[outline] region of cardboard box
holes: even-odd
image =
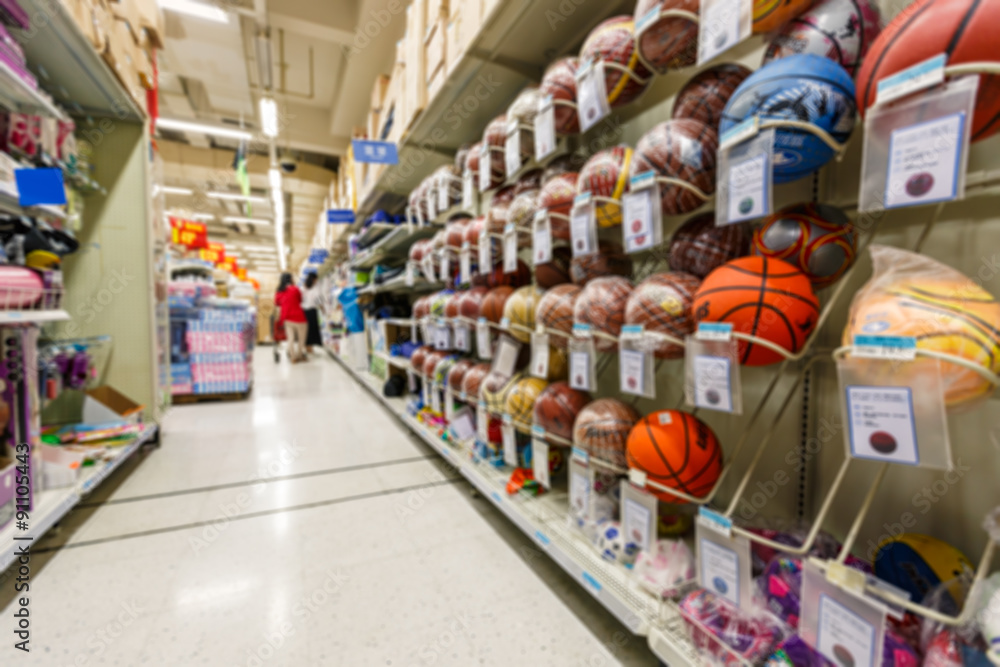
[[[136,403],[110,386],[104,385],[92,389],[86,390],[84,399],[82,423],[89,424],[101,424],[115,422],[140,423],[142,414],[143,406]]]
[[[157,49],[163,49],[165,45],[165,31],[164,16],[157,0],[130,0],[135,4],[140,27],[146,33],[150,45]]]
[[[93,43],[98,54],[103,54],[107,51],[114,27],[114,18],[109,9],[101,2],[92,2],[91,18],[95,37]]]
[[[98,53],[102,53],[106,45],[106,34],[102,33],[99,34],[94,18],[94,7],[90,0],[76,0],[65,4],[69,14],[84,35]]]
[[[140,85],[146,90],[154,90],[155,86],[154,74],[152,61],[148,53],[144,50],[140,48],[135,51],[136,63],[136,67]]]
[[[134,44],[140,44],[142,29],[140,23],[140,17],[138,9],[138,4],[133,0],[110,0],[108,5],[112,14],[116,19],[125,22],[128,28]]]
[[[440,70],[445,70],[447,27],[445,19],[439,19],[429,27],[428,35],[425,41],[425,55],[427,78],[427,84],[431,82]],[[428,99],[433,99],[433,93],[428,89]]]
[[[427,0],[427,20],[430,24],[440,18],[448,18],[450,13],[449,0]]]
[[[426,0],[414,0],[407,9],[406,58],[404,96],[404,114],[400,118],[401,131],[405,132],[410,126],[412,122],[426,107],[427,99],[427,84],[424,39],[426,32]]]
[[[372,91],[370,109],[375,111],[382,112],[384,104],[390,81],[390,75],[382,74],[375,79]]]
[[[452,15],[448,23],[446,34],[446,43],[445,47],[446,57],[446,70],[449,74],[458,63],[464,50],[464,45],[462,41],[462,15],[459,13]]]

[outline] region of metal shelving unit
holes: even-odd
[[[62,321],[66,321],[71,319],[70,314],[64,310],[0,310],[0,324],[11,324],[40,323]]]
[[[441,228],[430,226],[393,225],[394,229],[383,236],[372,246],[351,260],[349,267],[353,269],[369,269],[386,260],[403,259],[413,243],[433,236]]]
[[[33,112],[63,120],[67,120],[66,114],[54,104],[51,98],[27,83],[8,65],[0,60],[0,105],[21,112]]]

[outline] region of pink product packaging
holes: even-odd
[[[31,28],[29,15],[16,0],[0,0],[0,18],[8,25],[25,30]]]
[[[35,117],[24,114],[9,112],[0,112],[0,149],[14,155],[32,158],[38,154],[38,140],[40,131]]]
[[[26,61],[23,49],[19,43],[12,37],[4,25],[0,22],[0,48],[6,49],[15,57],[17,61],[23,65]]]

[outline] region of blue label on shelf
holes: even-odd
[[[733,330],[733,326],[732,323],[722,322],[703,322],[698,324],[698,333],[708,333],[731,334]]]
[[[15,169],[15,177],[19,195],[19,204],[23,206],[46,205],[65,205],[67,201],[62,171],[57,168],[25,168],[23,169]]]
[[[548,546],[550,543],[550,539],[545,534],[540,531],[536,531],[535,534],[536,539],[544,546]]]
[[[708,508],[701,506],[699,509],[699,516],[703,517],[708,520],[727,530],[732,530],[732,519],[722,515]]]
[[[595,578],[586,571],[583,571],[581,575],[582,580],[596,592],[600,592],[602,589],[602,584]]]
[[[947,54],[942,53],[878,81],[876,91],[876,103],[885,103],[897,98],[940,83],[944,80],[944,70],[947,63]]]
[[[502,499],[500,495],[496,492],[495,491],[491,493],[491,496],[498,505],[502,503]]]
[[[882,347],[908,349],[916,349],[916,337],[896,336],[860,335],[855,335],[854,340],[854,346]]]

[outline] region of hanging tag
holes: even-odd
[[[443,320],[438,322],[433,326],[432,335],[434,342],[434,347],[436,350],[445,351],[452,349],[451,330],[449,326]]]
[[[885,359],[903,361],[913,361],[916,357],[917,346],[915,337],[893,336],[855,335],[853,342],[854,347],[851,352],[852,356],[862,358]]]
[[[913,393],[909,387],[883,387],[849,386],[847,390],[847,413],[850,418],[850,439],[852,456],[915,465],[919,463],[916,428],[914,416]]]
[[[476,415],[477,435],[478,439],[484,443],[488,442],[488,426],[489,416],[485,402],[479,401],[477,405]]]
[[[516,228],[513,223],[507,223],[504,228],[503,239],[503,249],[504,253],[503,260],[503,271],[505,274],[516,273],[518,268],[518,238]]]
[[[449,419],[450,429],[454,437],[457,442],[466,442],[475,438],[476,434],[476,424],[471,409],[467,406],[465,406],[454,412],[453,416]]]
[[[630,192],[623,196],[623,238],[626,252],[631,253],[650,249],[662,243],[662,210],[660,194],[655,172],[649,171],[633,177],[630,184]]]
[[[453,337],[455,349],[467,353],[471,352],[471,344],[469,327],[465,324],[461,322],[454,322],[453,327],[454,337]]]
[[[475,182],[476,175],[467,169],[463,172],[463,184],[462,207],[465,211],[470,212],[474,210],[475,206],[476,180]]]
[[[733,411],[731,380],[731,370],[732,366],[730,358],[706,355],[698,355],[694,359],[695,385],[694,406],[729,413]]]
[[[516,369],[517,361],[520,354],[521,343],[506,335],[502,335],[499,340],[497,350],[491,370],[496,373],[506,378],[512,377]]]
[[[518,467],[519,459],[518,461],[517,438],[511,415],[504,414],[502,418],[502,435],[503,455],[505,464],[514,467]]]
[[[410,329],[410,338],[413,343],[417,343],[418,339],[418,329],[417,320],[411,320]]]
[[[648,551],[657,537],[658,504],[656,496],[630,483],[623,483],[621,487],[622,494],[621,517],[621,524],[626,540],[626,551]]]
[[[441,395],[440,387],[432,384],[430,392],[431,404],[431,410],[436,414],[442,414]]]
[[[449,387],[444,390],[444,413],[446,422],[451,423],[454,418],[454,397]]]
[[[485,229],[480,233],[478,244],[478,273],[485,276],[491,273],[493,265],[493,261],[491,253],[491,245],[492,241]]]
[[[407,288],[412,288],[415,284],[416,265],[412,262],[407,262],[405,270],[405,284]]]
[[[580,120],[581,132],[586,132],[611,113],[606,87],[605,68],[603,61],[586,60],[576,73],[578,110]]]
[[[544,439],[544,429],[535,425],[532,429],[532,465],[534,478],[544,489],[551,489],[550,469],[549,460],[549,445]]]
[[[591,471],[588,467],[575,459],[571,459],[569,466],[569,478],[570,512],[572,517],[578,526],[583,526],[591,517],[591,492],[592,488]]]
[[[556,137],[554,111],[554,104],[552,95],[547,95],[540,100],[537,114],[534,120],[535,150],[536,161],[541,162],[556,150]]]
[[[732,339],[733,324],[725,322],[701,322],[698,326],[695,336],[698,340],[705,341],[714,341],[727,342]]]
[[[434,257],[432,253],[427,253],[421,261],[421,265],[422,271],[426,279],[430,282],[436,282],[437,280],[435,269]]]
[[[460,252],[460,284],[466,285],[471,283],[471,248],[469,242],[465,241],[462,245]]]
[[[568,343],[570,368],[569,373],[570,388],[586,391],[593,391],[595,387],[595,371],[594,367],[595,355],[594,343],[589,325],[574,324],[573,331],[573,336]]]
[[[596,211],[592,197],[590,193],[584,193],[576,196],[571,214],[571,230],[572,256],[575,258],[595,254],[598,248],[597,239],[597,230]]]
[[[437,208],[439,212],[445,212],[451,207],[450,192],[450,176],[446,174],[442,174],[439,178],[437,186]]]
[[[549,334],[533,332],[531,336],[531,375],[538,378],[547,379],[549,371],[550,350],[549,343]]]
[[[439,212],[438,205],[438,200],[436,194],[436,190],[432,189],[425,197],[425,201],[427,206],[429,219],[431,222],[435,221]]]
[[[534,216],[532,233],[533,243],[533,247],[532,251],[533,255],[534,265],[537,266],[548,263],[552,261],[552,241],[550,221],[548,211],[542,209]]]
[[[738,342],[731,337],[732,327],[726,323],[701,323],[698,334],[686,337],[685,354],[685,398],[687,405],[732,414],[742,414],[742,393]]]
[[[505,147],[505,171],[508,179],[513,179],[515,175],[519,172],[522,166],[521,155],[521,136],[519,124],[516,118],[512,118],[507,120]]]
[[[488,320],[482,317],[477,320],[476,331],[477,354],[481,359],[488,360],[492,358],[492,347],[491,332]]]
[[[652,355],[644,347],[642,338],[643,330],[641,326],[633,325],[627,325],[622,328],[619,345],[620,392],[648,398],[655,398],[655,388],[653,380],[653,370]]]
[[[422,395],[421,397],[423,406],[427,407],[430,406],[431,400],[431,393],[432,393],[430,388],[431,384],[425,376],[422,383]]]
[[[408,393],[413,394],[417,393],[417,378],[415,374],[412,370],[407,370],[407,389]]]
[[[445,282],[448,282],[451,276],[450,257],[450,252],[446,250],[441,254],[440,267],[440,279]]]
[[[699,16],[698,56],[697,62],[700,66],[749,37],[752,31],[752,3],[745,0],[704,0],[700,3]]]
[[[945,80],[945,68],[947,64],[947,54],[941,53],[896,73],[877,82],[875,105],[882,105],[920,91],[941,85]]]
[[[420,320],[420,324],[421,340],[427,345],[433,346],[434,342],[432,334],[432,327],[427,317]]]
[[[700,585],[736,607],[748,611],[752,609],[750,542],[745,537],[733,535],[727,536],[711,526],[712,521],[700,512],[696,522],[696,541],[699,581]]]
[[[719,165],[717,172],[716,200],[717,208],[723,215],[717,215],[719,225],[728,224],[761,218],[772,213],[771,195],[773,186],[774,143],[775,131],[772,127],[756,133],[756,118],[751,118],[729,130],[720,138]],[[749,139],[741,139],[748,130],[754,130]]]
[[[492,169],[490,148],[488,143],[483,143],[480,150],[479,173],[479,192],[485,192],[491,188],[492,182]]]
[[[421,227],[426,226],[427,222],[424,218],[424,215],[420,206],[416,206],[415,209],[416,220],[417,224]]]

